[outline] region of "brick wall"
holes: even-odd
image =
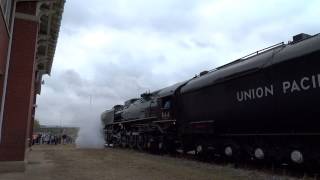
[[[9,40],[9,36],[4,19],[4,18],[1,12],[0,11],[0,102],[1,102],[4,79],[5,70],[7,57],[8,46]],[[0,10],[1,11],[1,7]]]
[[[32,113],[34,93],[35,67],[35,58],[38,27],[38,23],[33,21],[22,19],[17,19],[16,17],[14,24],[13,35],[10,60],[7,89],[4,111],[3,132],[2,141],[0,145],[0,161],[23,161],[25,156],[25,151],[27,143],[27,140],[30,134],[31,119]],[[17,13],[19,9],[23,12],[31,13],[35,12],[36,2],[31,3],[29,2],[22,2],[17,5]],[[23,8],[24,4],[26,8]]]

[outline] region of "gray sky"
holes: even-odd
[[[142,93],[148,90],[155,90],[190,78],[204,70],[209,70],[258,50],[282,41],[286,42],[291,39],[293,35],[303,32],[313,34],[320,32],[319,11],[320,1],[271,0],[264,1],[204,0],[198,1],[182,0],[67,0],[65,8],[52,70],[51,76],[44,78],[46,83],[42,87],[42,92],[38,98],[36,116],[42,124],[55,125],[61,124],[71,126],[90,122],[90,117],[98,118],[102,111],[133,97],[137,97]]]

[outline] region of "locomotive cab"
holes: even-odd
[[[161,113],[160,111],[159,119],[162,120],[171,120],[175,121],[176,120],[175,113],[175,105],[174,101],[175,93],[180,87],[184,85],[187,81],[182,82],[178,83],[160,90],[158,96],[159,94],[158,102],[160,109]]]
[[[161,109],[161,115],[160,119],[165,120],[173,119],[173,109],[172,111],[173,107],[172,98],[171,96],[167,96],[169,97],[160,98],[159,101]]]

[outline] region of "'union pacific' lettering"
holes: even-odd
[[[270,87],[264,86],[266,87],[259,87],[255,89],[251,89],[243,91],[239,91],[235,94],[237,94],[237,99],[239,102],[244,101],[260,98],[268,96],[272,96],[274,94],[274,90],[273,85],[268,86]]]
[[[313,89],[318,88],[320,87],[320,74],[316,75],[314,75],[310,77],[304,77],[299,80],[288,81],[284,81],[282,84],[283,93],[285,94],[290,93],[299,92],[305,90]]]
[[[316,74],[318,75],[315,75],[303,77],[301,79],[288,81],[284,81],[281,83],[282,87],[282,92],[277,92],[280,93],[286,94],[293,93],[297,93],[302,91],[306,91],[312,89],[320,88],[320,74]],[[238,102],[246,101],[251,100],[257,99],[265,97],[272,96],[276,93],[278,93],[274,91],[274,85],[270,84],[272,85],[260,87],[245,90],[237,91],[236,93],[236,97]]]

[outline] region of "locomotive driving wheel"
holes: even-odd
[[[158,144],[158,149],[161,153],[164,149],[164,143],[161,141],[159,141]]]
[[[126,135],[122,135],[120,139],[120,141],[121,147],[126,148],[127,146],[127,139]]]
[[[136,136],[132,135],[132,132],[128,138],[129,140],[129,146],[132,150],[135,146],[135,137]]]
[[[167,145],[164,137],[160,137],[157,142],[157,150],[159,154],[164,154],[165,153],[167,149]]]
[[[155,141],[155,139],[151,136],[149,136],[146,143],[146,149],[150,152],[154,152],[157,147],[154,146],[156,146]]]
[[[144,149],[144,144],[145,144],[144,140],[144,136],[140,134],[139,134],[137,138],[137,149],[141,151]]]

